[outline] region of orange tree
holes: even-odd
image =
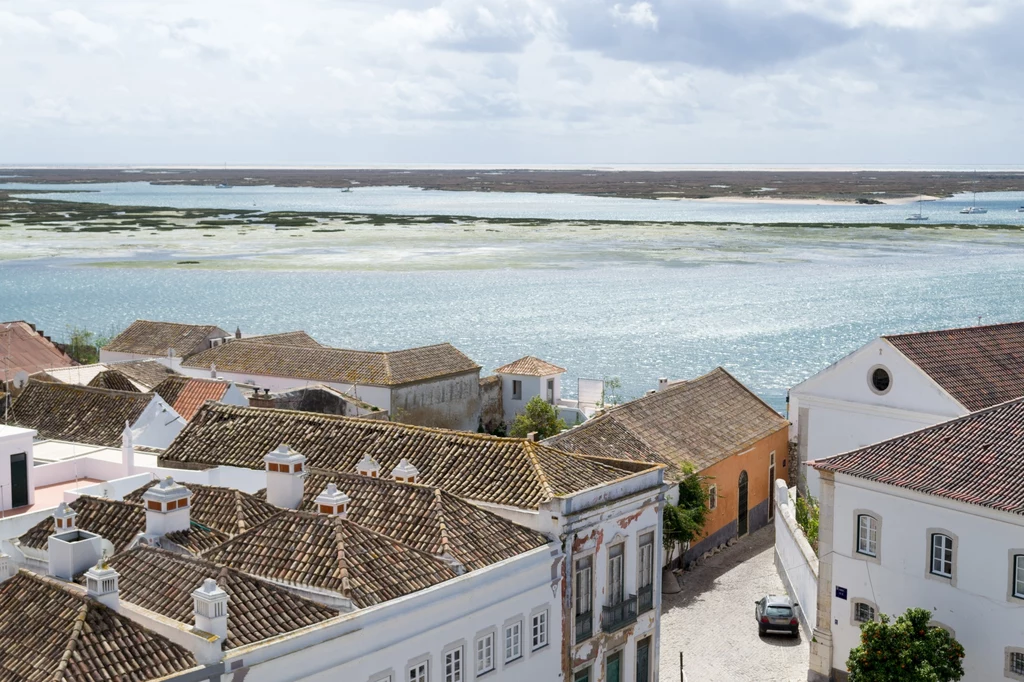
[[[944,629],[929,626],[930,611],[912,607],[892,623],[887,615],[881,614],[879,622],[864,623],[861,627],[861,644],[850,651],[847,667],[849,671],[849,682],[956,682],[964,676],[962,663],[965,653],[961,644]]]

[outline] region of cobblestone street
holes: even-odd
[[[786,594],[774,565],[774,527],[769,525],[713,557],[703,565],[681,577],[682,593],[663,596],[660,673],[660,682],[675,682],[680,679],[679,652],[683,651],[687,682],[801,682],[806,681],[809,647],[807,638],[802,635],[797,640],[786,635],[759,636],[754,617],[754,602],[766,594]]]

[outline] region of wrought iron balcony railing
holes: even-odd
[[[639,588],[637,598],[637,613],[643,613],[654,608],[653,597],[653,583]]]
[[[575,643],[579,644],[592,636],[593,632],[593,613],[588,611],[582,614],[576,614],[575,623]]]
[[[637,597],[634,595],[629,595],[620,602],[615,605],[603,605],[602,622],[602,629],[606,632],[614,632],[636,621],[637,617]]]

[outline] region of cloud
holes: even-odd
[[[568,81],[585,85],[591,84],[593,77],[593,73],[591,69],[579,60],[572,56],[567,54],[560,54],[552,57],[548,60],[547,65],[557,76],[559,80]]]
[[[106,25],[93,21],[74,9],[65,9],[53,12],[50,16],[51,22],[56,30],[60,32],[73,42],[84,49],[93,50],[113,45],[117,40],[117,34],[114,29]]]
[[[658,22],[658,18],[649,2],[638,2],[630,6],[626,7],[620,4],[614,4],[609,12],[616,23],[627,23],[642,28],[647,28],[653,30],[657,30]]]

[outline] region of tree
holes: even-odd
[[[73,359],[82,364],[92,364],[99,361],[99,349],[109,342],[111,338],[99,335],[87,329],[76,327],[68,327],[67,333],[69,340],[65,347],[65,352]]]
[[[536,432],[539,440],[553,436],[567,428],[565,421],[559,417],[555,407],[545,401],[539,396],[535,396],[527,404],[523,413],[517,415],[510,431],[510,437],[521,438],[532,432]]]
[[[960,680],[964,674],[962,663],[965,653],[961,644],[944,629],[928,625],[932,613],[925,609],[911,608],[891,623],[888,615],[882,614],[879,622],[866,622],[861,627],[861,644],[850,651],[848,660],[849,682],[954,682]]]
[[[690,543],[702,534],[709,511],[707,501],[708,493],[704,485],[706,477],[700,476],[688,462],[683,468],[683,477],[678,486],[679,499],[677,504],[665,503],[663,515],[663,542],[668,557],[679,547]]]

